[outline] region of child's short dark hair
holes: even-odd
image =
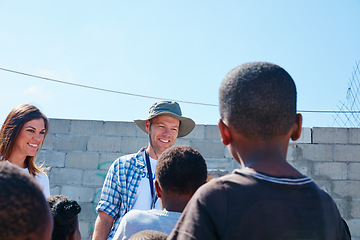
[[[50,210],[42,191],[39,186],[34,177],[22,171],[16,167],[2,160],[0,163],[0,239],[6,239],[10,240],[17,239],[34,239],[30,236],[41,238],[43,237],[50,220]]]
[[[78,215],[82,209],[77,202],[63,195],[54,195],[47,199],[53,216],[54,222],[54,229],[52,235],[52,240],[57,240],[66,239],[72,234],[73,234],[78,226]]]
[[[282,135],[287,133],[296,120],[296,87],[294,82],[290,75],[282,68],[274,64],[263,62],[255,62],[241,65],[230,71],[225,77],[220,87],[219,94],[220,115],[223,120],[227,120],[238,132],[249,138],[258,138],[268,140],[276,136]]]
[[[207,176],[207,168],[205,160],[201,154],[196,150],[188,146],[175,146],[170,148],[169,148],[162,153],[157,161],[156,169],[155,174],[157,179],[161,186],[165,191],[180,194],[193,194],[200,186],[206,182]]]

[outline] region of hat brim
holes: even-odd
[[[193,130],[195,126],[195,122],[192,119],[184,117],[168,112],[160,112],[162,113],[153,116],[149,119],[138,119],[134,120],[134,121],[140,129],[147,133],[145,125],[146,121],[161,115],[167,115],[179,120],[180,122],[180,126],[178,134],[178,138],[183,137],[187,135]]]

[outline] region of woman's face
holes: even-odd
[[[26,156],[35,156],[37,152],[37,151],[43,142],[45,134],[45,123],[43,118],[38,118],[40,119],[36,119],[26,122],[20,132],[16,140],[11,154],[17,154],[22,157],[26,158]]]

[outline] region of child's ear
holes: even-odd
[[[228,126],[224,123],[222,119],[219,119],[218,122],[218,127],[221,135],[222,141],[223,144],[225,145],[229,145],[231,141],[231,136]]]
[[[302,116],[301,114],[297,114],[296,117],[296,122],[295,122],[292,130],[291,139],[294,141],[298,140],[300,137],[302,130]]]
[[[154,182],[156,194],[158,198],[161,198],[161,191],[162,193],[161,188],[157,180],[155,178],[155,182]]]

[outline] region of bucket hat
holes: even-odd
[[[180,107],[178,103],[174,101],[161,101],[154,103],[150,108],[148,117],[145,119],[138,119],[134,120],[138,127],[146,133],[147,133],[145,125],[146,121],[156,117],[156,116],[163,115],[167,115],[179,120],[180,121],[180,125],[178,133],[178,137],[183,137],[187,135],[193,130],[195,126],[195,122],[192,119],[188,118],[182,116],[182,113]]]

